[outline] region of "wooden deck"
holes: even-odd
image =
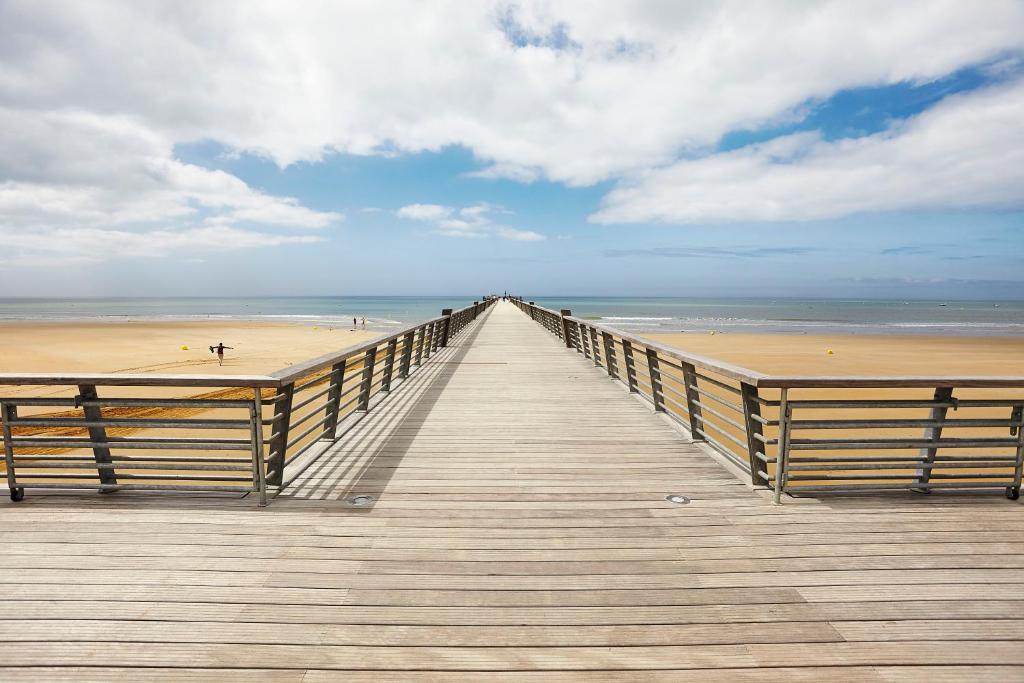
[[[688,671],[704,680],[1024,680],[1024,518],[1019,505],[996,495],[908,494],[790,500],[775,507],[669,424],[509,304],[498,304],[367,417],[267,508],[257,509],[251,499],[130,493],[65,495],[32,493],[20,504],[0,503],[3,617],[0,621],[0,680],[205,679],[259,681],[682,680]],[[669,492],[691,497],[688,506],[665,501]],[[362,508],[349,502],[358,495],[374,499]]]

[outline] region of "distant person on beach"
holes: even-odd
[[[209,347],[211,353],[216,353],[218,358],[219,364],[221,366],[223,365],[224,355],[225,349],[233,349],[233,347],[225,346],[222,341],[218,345]]]
[[[357,320],[354,316],[353,320],[353,324],[352,331],[355,331],[357,328]]]
[[[364,316],[361,321],[362,327],[362,329],[366,330],[366,319]]]

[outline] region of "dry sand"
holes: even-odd
[[[676,333],[644,335],[666,345],[770,374],[813,375],[1024,375],[1024,337],[855,336],[769,335]]]
[[[137,321],[133,322],[12,322],[0,324],[0,372],[108,372],[218,374],[263,374],[353,345],[379,335],[376,331],[239,321],[219,321],[159,322]],[[221,342],[234,349],[227,351],[223,368],[208,348]]]

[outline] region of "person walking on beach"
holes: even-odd
[[[366,329],[366,318],[364,317],[362,317],[361,322],[363,331],[364,330]]]
[[[224,355],[225,349],[233,349],[233,347],[225,346],[221,341],[217,346],[209,346],[211,353],[216,353],[218,358],[219,364],[221,366],[223,365]]]
[[[357,328],[357,320],[354,316],[353,320],[353,324],[352,331],[355,331]]]

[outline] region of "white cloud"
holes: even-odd
[[[546,236],[537,232],[520,230],[499,224],[492,218],[492,214],[502,214],[511,213],[501,207],[483,203],[460,208],[431,204],[414,204],[401,207],[396,213],[400,217],[432,224],[434,233],[450,237],[480,239],[493,235],[503,239],[514,241],[544,241]]]
[[[417,220],[439,220],[445,218],[453,212],[452,208],[444,206],[431,204],[412,204],[401,207],[396,213],[399,217]]]
[[[678,223],[828,219],[857,213],[919,209],[1016,208],[1024,207],[1024,80],[950,97],[929,110],[882,133],[860,138],[825,141],[816,133],[795,134],[755,146],[678,163],[639,175],[610,192],[591,221],[603,223],[660,221]]]
[[[181,162],[173,157],[173,142],[122,115],[100,115],[78,111],[35,112],[0,106],[0,211],[0,227],[10,244],[12,232],[19,231],[33,244],[44,245],[66,240],[69,245],[91,246],[90,253],[113,257],[125,250],[69,239],[69,235],[91,235],[97,238],[117,236],[118,241],[147,239],[161,245],[174,235],[207,236],[226,233],[198,232],[196,224],[215,226],[250,224],[289,229],[321,229],[342,219],[341,214],[311,210],[292,198],[272,196],[253,189],[234,175]],[[216,246],[221,249],[260,246],[268,240],[247,238],[262,233],[235,231],[240,239]],[[192,244],[198,250],[206,247],[200,238]],[[180,229],[174,233],[165,232],[168,224]]]
[[[846,88],[939,78],[969,64],[996,63],[1021,51],[1024,2],[989,0],[981,7],[953,0],[885,0],[751,3],[743,1],[658,3],[522,0],[363,3],[353,2],[265,3],[237,2],[75,3],[43,0],[0,4],[0,229],[54,235],[60,230],[112,230],[150,235],[171,225],[175,234],[207,227],[262,225],[267,230],[317,230],[343,218],[251,187],[235,176],[185,163],[174,156],[175,145],[207,139],[287,165],[336,153],[392,155],[461,145],[473,151],[483,167],[471,175],[528,182],[546,179],[579,186],[626,177],[641,179],[613,195],[597,219],[620,220],[642,214],[678,221],[676,199],[639,210],[628,193],[668,177],[678,157],[704,155],[725,132],[796,117],[806,104]],[[492,219],[483,227],[470,214],[433,215],[439,231],[459,237],[503,236]],[[867,153],[803,138],[793,142],[815,158],[863,157]],[[996,173],[971,179],[978,201],[1002,201],[1006,183]],[[920,161],[935,164],[922,177],[946,179],[940,153]],[[712,206],[707,215],[726,215]]]
[[[682,150],[701,150],[728,131],[778,119],[809,99],[827,97],[841,88],[937,78],[965,65],[996,59],[1021,47],[1024,4],[1011,0],[988,0],[982,8],[953,0],[884,0],[754,3],[743,1],[660,3],[525,0],[521,2],[313,2],[300,4],[235,2],[67,3],[63,2],[4,3],[0,10],[0,102],[17,102],[24,112],[83,111],[100,116],[125,115],[164,141],[211,139],[271,157],[281,164],[318,159],[335,150],[360,154],[435,150],[450,144],[465,145],[490,166],[481,174],[525,180],[541,177],[582,185],[673,160]]]
[[[264,233],[224,226],[205,226],[178,230],[160,229],[141,232],[112,229],[86,228],[60,228],[43,231],[16,231],[0,228],[0,262],[9,265],[54,265],[95,262],[111,258],[146,258],[264,247],[275,247],[294,244],[309,244],[322,241],[321,237],[314,235],[285,235]],[[203,260],[189,257],[188,262],[200,262]]]
[[[532,231],[526,231],[503,227],[498,227],[495,232],[502,238],[514,241],[542,241],[547,239],[545,235]]]

